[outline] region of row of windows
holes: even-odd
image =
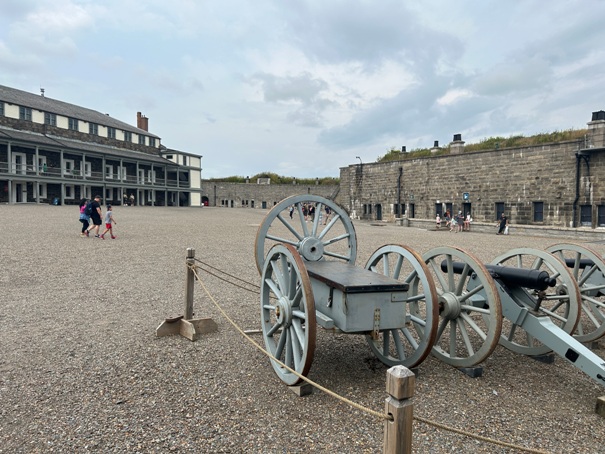
[[[32,108],[21,106],[19,108],[19,120],[32,121]],[[44,112],[44,124],[57,127],[57,118],[55,113]],[[79,131],[79,119],[68,117],[68,129],[74,131]],[[89,125],[89,135],[99,135],[99,125],[91,122]],[[107,137],[111,139],[116,139],[116,128],[112,127],[107,127]],[[132,132],[128,131],[123,131],[125,142],[132,142]],[[147,136],[140,134],[138,136],[138,144],[142,145],[146,145],[146,140]],[[0,116],[5,116],[5,103],[0,101]],[[156,147],[156,138],[152,137],[148,137],[150,147]]]

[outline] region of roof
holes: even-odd
[[[175,166],[175,163],[159,156],[132,150],[104,145],[96,143],[80,141],[51,135],[45,135],[33,132],[14,129],[0,126],[0,140],[5,139],[44,145],[51,147],[61,148],[65,150],[103,154],[122,159],[151,162],[166,165]]]
[[[160,139],[160,137],[149,132],[113,118],[106,114],[90,109],[78,106],[54,99],[5,86],[0,85],[0,100],[12,104],[30,108],[67,117],[70,117],[97,124]]]

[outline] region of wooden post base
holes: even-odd
[[[160,324],[156,330],[156,336],[159,337],[178,334],[185,337],[191,341],[195,341],[200,338],[202,334],[207,334],[217,331],[218,327],[216,323],[211,318],[195,319],[186,320],[182,318],[177,319],[167,319]]]
[[[605,418],[605,396],[602,396],[597,398],[596,409],[596,413],[600,416],[604,418]]]

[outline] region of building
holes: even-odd
[[[0,203],[38,203],[77,204],[81,198],[90,198],[97,194],[102,195],[105,203],[122,204],[133,196],[136,205],[165,206],[201,206],[201,156],[167,148],[162,145],[160,137],[148,131],[148,118],[138,112],[136,127],[93,110],[45,97],[43,89],[39,95],[0,85]]]
[[[433,223],[437,213],[470,213],[476,222],[495,223],[503,212],[513,224],[542,227],[605,229],[605,111],[593,112],[584,137],[576,140],[512,148],[498,148],[477,152],[465,152],[461,134],[455,134],[447,154],[386,162],[353,164],[340,169],[340,191],[336,200],[355,217],[368,220],[388,220],[405,216],[406,220],[426,220]]]

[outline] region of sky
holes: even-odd
[[[339,168],[374,161],[392,149],[414,149],[449,144],[458,133],[466,143],[475,143],[487,137],[521,135],[585,128],[593,112],[605,109],[605,0],[420,1],[371,0],[0,0],[0,84],[34,93],[43,88],[47,97],[106,113],[135,127],[137,111],[149,118],[149,131],[160,137],[165,147],[202,155],[202,177],[252,176],[265,171],[298,178],[339,177]]]

